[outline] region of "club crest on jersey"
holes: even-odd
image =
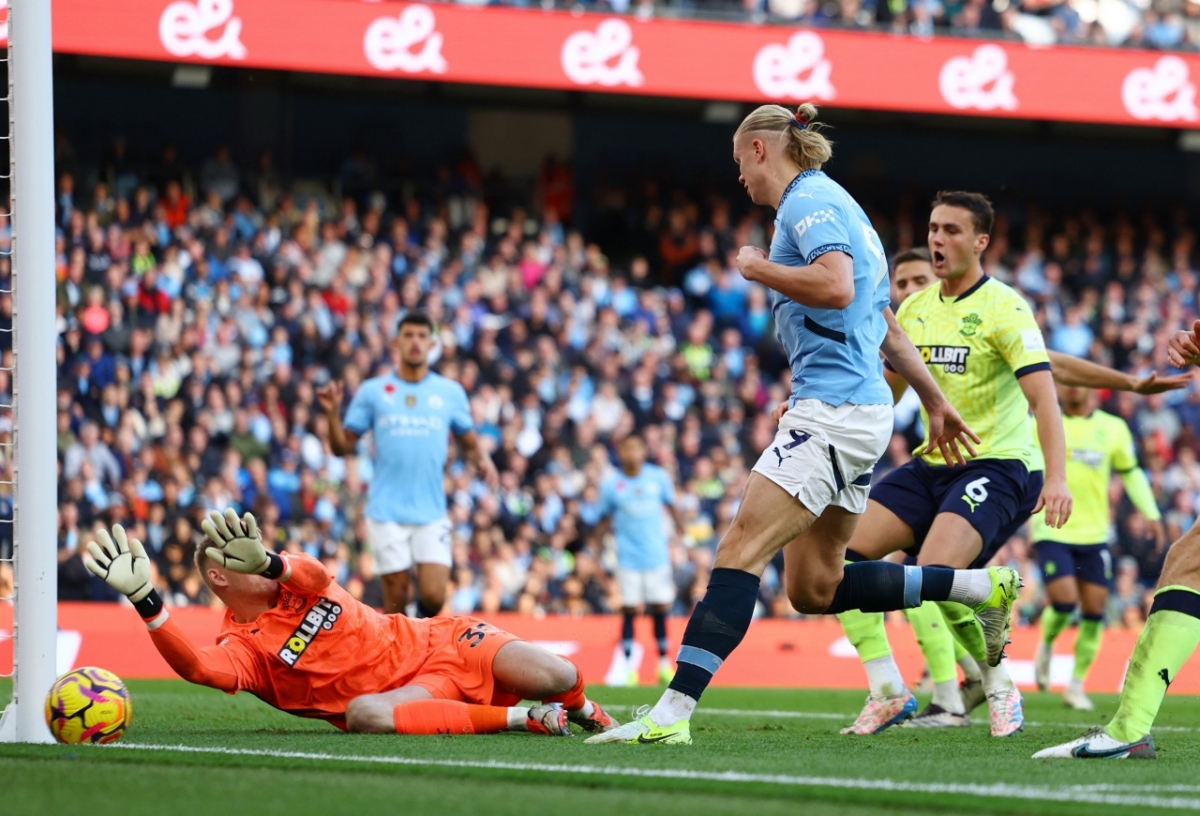
[[[332,629],[342,611],[340,606],[326,597],[321,597],[308,612],[302,621],[279,651],[278,656],[287,666],[294,667],[320,631]]]
[[[968,337],[973,336],[982,322],[981,318],[976,313],[972,313],[962,318],[962,324],[961,334]]]
[[[966,374],[967,361],[970,351],[970,347],[932,345],[917,346],[924,362],[928,365],[942,365],[945,372],[951,374]]]
[[[416,407],[417,403],[417,399],[415,395],[410,394],[405,396],[405,404],[407,408],[412,408]]]

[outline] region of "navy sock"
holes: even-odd
[[[698,603],[689,620],[677,659],[677,671],[669,687],[698,701],[719,667],[742,640],[750,624],[756,603],[760,580],[757,576],[741,570],[716,568],[712,572],[704,599]]]
[[[915,607],[926,601],[945,601],[949,598],[955,570],[946,567],[924,566],[906,566],[880,561],[866,561],[845,565],[843,581],[838,586],[833,600],[824,614],[836,614],[855,609],[865,612],[882,612]]]
[[[666,620],[666,616],[665,612],[652,612],[654,632],[659,651],[660,657],[666,657],[669,648],[667,639]]]
[[[632,613],[623,613],[622,632],[622,645],[626,659],[631,658],[634,644],[634,623],[635,615]]]
[[[1073,603],[1069,604],[1063,603],[1055,603],[1051,605],[1055,611],[1064,614],[1069,615],[1075,613],[1076,604]]]

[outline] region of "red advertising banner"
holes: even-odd
[[[866,688],[865,673],[836,620],[787,621],[771,619],[754,622],[739,649],[723,664],[714,684],[747,687]],[[137,614],[125,604],[59,603],[58,666],[60,673],[85,664],[103,667],[125,678],[174,678],[174,674],[158,654]],[[616,617],[533,617],[502,614],[488,617],[491,623],[576,661],[589,684],[620,683],[625,677],[625,660],[619,646],[620,620]],[[1103,647],[1087,681],[1089,692],[1118,692],[1137,634],[1126,630],[1107,631]],[[1014,630],[1007,666],[1017,683],[1026,689],[1034,686],[1032,662],[1040,635],[1037,627]],[[208,608],[180,608],[170,613],[197,645],[214,644],[222,613]],[[903,676],[915,682],[924,662],[908,625],[901,624],[889,628],[889,637]],[[644,683],[654,684],[657,655],[648,619],[640,618],[634,657]],[[1065,686],[1071,677],[1073,630],[1068,630],[1058,641],[1052,665],[1052,686]],[[1194,656],[1171,684],[1173,693],[1200,694],[1200,657]],[[686,621],[678,617],[668,621],[672,657],[678,646]],[[0,643],[0,674],[12,670],[12,642],[4,638]],[[12,634],[12,608],[0,603],[0,636]]]
[[[1079,47],[1039,47],[965,39],[896,37],[889,34],[609,16],[525,9],[464,7],[459,5],[329,0],[53,0],[53,47],[58,52],[151,60],[541,88],[570,89],[751,102],[817,101],[837,107],[1052,120],[1187,127],[1199,121],[1195,82],[1200,79],[1200,55]]]

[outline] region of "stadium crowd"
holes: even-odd
[[[59,598],[113,599],[105,585],[85,571],[79,553],[99,526],[121,521],[148,545],[162,597],[177,605],[211,602],[191,560],[204,514],[230,505],[256,513],[271,544],[320,557],[351,592],[378,606],[382,597],[360,514],[371,473],[369,436],[354,457],[335,457],[314,390],[334,377],[348,390],[390,366],[391,339],[402,315],[419,307],[440,323],[437,370],[466,387],[474,420],[500,471],[500,490],[490,492],[461,461],[446,473],[455,560],[447,609],[453,612],[512,610],[530,615],[602,613],[619,609],[611,544],[591,534],[599,519],[598,484],[614,463],[615,443],[632,432],[643,434],[651,459],[675,476],[685,525],[670,542],[681,613],[704,591],[716,543],[732,517],[750,467],[775,432],[770,410],[790,392],[788,368],[776,345],[766,291],[741,279],[733,260],[739,245],[769,243],[770,218],[736,200],[655,185],[600,188],[583,226],[570,167],[548,159],[528,193],[498,195],[469,155],[410,186],[411,196],[392,201],[362,184],[349,161],[332,193],[291,194],[266,160],[254,173],[236,165],[223,147],[194,172],[167,150],[153,167],[107,165],[86,188],[68,168],[58,180],[58,305]],[[1166,371],[1165,340],[1197,316],[1195,236],[1183,213],[1171,220],[1100,219],[1088,210],[1055,217],[1032,207],[1002,207],[986,262],[987,273],[1017,286],[1032,302],[1052,348],[1139,372]],[[1200,380],[1191,389],[1160,396],[1104,395],[1105,405],[1132,426],[1173,540],[1195,521],[1200,508]],[[1164,554],[1144,519],[1124,501],[1111,528],[1116,567],[1110,615],[1113,625],[1139,626]],[[924,208],[911,198],[871,216],[890,251],[922,241]],[[1004,554],[1027,578],[1023,617],[1034,618],[1044,601],[1028,541],[1016,537]],[[0,404],[11,403],[11,296],[0,292]],[[903,408],[883,471],[906,460],[920,434],[918,416]],[[771,567],[762,582],[761,614],[794,615]],[[10,419],[4,415],[0,437],[7,477],[0,484],[0,518],[11,518]],[[617,217],[625,226],[607,247],[589,242],[593,227]],[[10,289],[7,258],[0,259],[0,291]],[[0,596],[12,573],[0,563]]]
[[[1191,51],[1200,48],[1200,2],[1196,0],[558,0],[455,0],[472,5],[556,6],[635,15],[642,18],[658,16],[710,16],[754,22],[879,31],[923,37],[938,35],[1020,39],[1036,46],[1059,43]]]

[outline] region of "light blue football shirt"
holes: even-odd
[[[409,383],[392,374],[365,380],[350,402],[343,425],[360,437],[370,430],[374,438],[374,473],[369,485],[366,514],[371,520],[411,525],[429,524],[447,516],[447,505],[443,482],[450,432],[461,435],[473,429],[466,393],[459,383],[431,372],[421,382]]]
[[[664,517],[664,507],[675,506],[675,486],[666,471],[656,465],[645,463],[637,476],[631,477],[622,471],[610,475],[602,482],[600,490],[601,516],[613,515],[613,532],[616,540],[618,565],[624,569],[643,571],[657,569],[669,563],[666,523]]]
[[[795,178],[782,195],[775,222],[776,232],[768,255],[771,261],[793,267],[809,266],[822,254],[840,250],[853,258],[855,296],[846,309],[817,309],[804,306],[777,292],[770,292],[777,333],[792,369],[793,400],[816,399],[836,407],[845,404],[892,404],[892,396],[883,375],[879,351],[887,330],[882,311],[889,303],[888,269],[882,245],[865,212],[842,187],[819,170],[806,170]]]

